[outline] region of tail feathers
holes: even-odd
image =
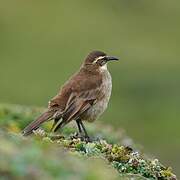
[[[54,111],[47,111],[45,112],[32,122],[24,129],[22,133],[24,135],[22,136],[27,136],[33,133],[33,129],[34,130],[38,129],[40,125],[49,119],[54,115]]]

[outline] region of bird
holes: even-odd
[[[54,121],[51,130],[52,132],[56,132],[57,130],[62,128],[66,125],[72,121],[76,122],[78,128],[79,134],[87,140],[91,139],[88,134],[84,125],[84,122],[93,122],[106,110],[111,95],[112,87],[112,79],[110,73],[107,68],[107,63],[111,61],[115,61],[119,60],[117,57],[109,56],[105,53],[101,51],[96,50],[89,53],[82,64],[79,70],[73,75],[69,79],[61,88],[57,95],[49,101],[47,109],[38,117],[27,126],[22,132],[23,136],[27,136],[31,134],[40,127],[42,123],[52,120]]]

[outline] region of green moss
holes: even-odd
[[[124,179],[142,179],[146,178],[151,179],[175,180],[176,176],[172,173],[172,169],[164,166],[156,159],[150,159],[146,158],[138,152],[133,150],[131,147],[127,147],[120,144],[115,143],[118,139],[123,141],[123,138],[128,138],[125,136],[114,135],[114,138],[108,139],[108,134],[100,136],[105,137],[90,143],[81,140],[73,135],[73,129],[68,127],[63,131],[63,135],[60,134],[56,135],[46,133],[46,132],[39,134],[38,131],[31,137],[23,137],[18,133],[22,127],[22,124],[26,124],[35,117],[35,115],[43,109],[29,108],[24,108],[21,106],[8,106],[0,106],[0,127],[1,125],[0,134],[1,143],[0,150],[0,174],[7,178],[26,178],[31,175],[35,179],[44,177],[44,179],[57,179],[55,178],[70,179],[74,178],[81,179],[108,179],[116,179],[119,177],[117,174],[108,164],[119,172],[119,175]],[[96,125],[96,127],[92,125],[91,128],[91,134],[101,133],[102,125]],[[44,128],[49,128],[50,125],[46,124]],[[113,130],[110,134],[114,134]],[[88,171],[90,167],[92,171]],[[101,169],[102,173],[98,173]]]

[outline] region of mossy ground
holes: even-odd
[[[33,179],[85,179],[89,180],[94,179],[156,179],[172,180],[177,178],[172,172],[171,168],[165,167],[156,159],[150,159],[135,150],[135,146],[132,142],[132,140],[125,135],[122,130],[117,130],[116,132],[110,127],[99,124],[93,125],[95,124],[88,125],[88,132],[98,140],[88,143],[72,136],[76,132],[76,128],[69,126],[63,129],[58,135],[46,133],[37,133],[30,137],[23,137],[20,133],[23,128],[36,116],[44,109],[40,108],[35,108],[12,105],[0,105],[0,140],[1,144],[0,149],[0,173],[1,179],[26,179],[30,177]],[[43,127],[45,130],[50,128],[51,123],[46,123]]]

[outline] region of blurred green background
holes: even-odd
[[[12,0],[0,0],[0,101],[3,102],[40,106],[46,106],[49,99],[55,95],[60,87],[69,76],[78,69],[85,56],[92,50],[102,50],[108,53],[121,58],[120,63],[113,63],[109,64],[109,69],[113,77],[113,91],[111,101],[108,109],[100,120],[118,127],[124,128],[129,136],[133,138],[135,142],[143,145],[146,151],[158,158],[164,163],[173,167],[178,175],[180,164],[180,110],[179,112],[180,103],[180,1],[176,0],[160,0],[156,1],[144,0],[101,0],[97,1],[93,0],[89,1],[82,0],[76,1],[61,0],[47,1],[38,0],[34,1]]]

